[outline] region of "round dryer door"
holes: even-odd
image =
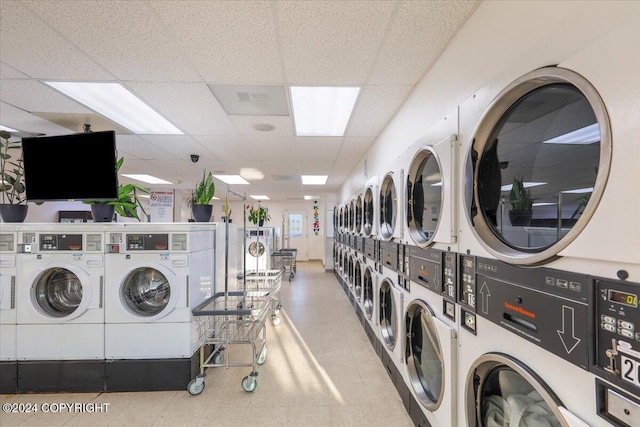
[[[141,267],[133,270],[127,275],[122,284],[121,289],[121,298],[129,311],[136,315],[146,318],[156,316],[163,312],[169,305],[171,298],[171,288],[170,283],[166,276],[158,270],[151,267]]]
[[[355,230],[355,201],[351,200],[349,204],[348,213],[348,231],[350,232],[354,232]]]
[[[393,177],[391,174],[387,174],[384,179],[380,188],[380,232],[382,237],[387,240],[391,239],[395,230],[397,210],[397,195]]]
[[[373,275],[371,267],[367,266],[364,273],[363,284],[363,294],[365,315],[366,315],[368,319],[372,319],[374,306],[374,296],[373,279]]]
[[[489,353],[482,356],[475,362],[470,371],[467,378],[465,403],[467,418],[467,425],[471,427],[490,426],[508,426],[512,427],[537,426],[553,426],[564,427],[568,426],[567,422],[563,417],[558,408],[564,406],[550,388],[531,370],[514,359],[502,354],[493,354]]]
[[[249,254],[252,256],[257,258],[262,256],[265,252],[265,246],[260,242],[258,242],[254,241],[249,244]]]
[[[55,267],[47,269],[38,275],[32,287],[32,295],[35,303],[40,312],[48,317],[68,320],[76,317],[83,312],[82,307],[84,290],[82,278],[77,273],[65,268],[59,267]]]
[[[407,179],[407,221],[411,237],[418,246],[425,246],[431,242],[436,232],[442,211],[443,191],[443,184],[441,168],[438,158],[432,147],[428,146],[419,151],[412,161]]]
[[[363,233],[367,236],[371,236],[373,231],[374,211],[373,189],[370,187],[366,189],[363,200]]]
[[[362,298],[362,269],[360,261],[355,261],[354,268],[354,293],[357,301],[360,302]]]
[[[353,255],[350,254],[348,257],[347,274],[348,280],[348,284],[350,288],[353,287],[354,281],[354,260]]]
[[[395,306],[393,290],[393,286],[389,280],[385,278],[381,283],[379,292],[380,310],[379,318],[382,337],[385,344],[391,351],[395,348],[399,328]]]
[[[546,67],[525,75],[508,86],[493,102],[481,120],[473,139],[472,152],[479,154],[473,161],[473,203],[467,207],[471,222],[484,245],[500,260],[517,264],[531,265],[550,260],[575,239],[584,228],[594,212],[604,190],[611,162],[611,138],[610,125],[604,104],[595,89],[580,75],[562,68]]]
[[[405,319],[407,333],[406,338],[406,358],[411,384],[419,400],[428,410],[433,411],[440,406],[444,386],[443,375],[443,358],[439,339],[433,318],[434,314],[430,307],[423,302],[417,300],[411,302],[407,308]]]
[[[358,196],[355,203],[355,229],[354,231],[359,234],[362,234],[363,230],[362,231],[363,221],[363,208],[362,203],[363,203],[361,194],[360,196],[359,194]]]

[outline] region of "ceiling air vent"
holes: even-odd
[[[220,104],[229,115],[258,116],[289,116],[289,110],[285,87],[280,85],[239,85],[217,84],[209,84],[208,86]]]

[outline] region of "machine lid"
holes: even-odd
[[[158,270],[152,267],[140,267],[131,271],[125,278],[121,286],[121,298],[128,310],[136,315],[144,317],[150,317],[158,315],[168,306],[171,295],[171,288],[170,283],[166,276]]]
[[[398,324],[394,301],[393,286],[388,278],[385,278],[380,284],[379,299],[380,303],[379,312],[380,328],[384,344],[391,350],[395,349],[398,333]]]
[[[508,355],[493,353],[489,353],[482,356],[475,361],[470,370],[467,379],[465,401],[468,427],[476,427],[494,425],[507,425],[511,427],[538,425],[564,427],[569,425],[559,409],[563,404],[547,384],[533,371],[525,365]]]
[[[443,195],[444,190],[442,172],[437,154],[431,146],[427,146],[418,151],[412,160],[407,178],[407,221],[411,238],[419,246],[427,246],[433,239],[439,224],[442,211]]]
[[[473,200],[465,200],[470,221],[484,246],[501,261],[524,265],[534,265],[551,260],[584,229],[594,212],[605,188],[611,161],[611,135],[609,119],[603,102],[596,90],[581,76],[569,70],[555,67],[548,67],[531,72],[512,83],[495,99],[481,120],[475,133],[469,161],[473,166]]]
[[[421,404],[431,411],[437,409],[440,405],[444,390],[443,372],[444,364],[440,342],[434,320],[434,312],[427,304],[419,300],[414,300],[408,305],[405,317],[406,331],[406,358],[411,384]]]
[[[389,173],[384,178],[380,188],[380,228],[381,236],[386,240],[390,240],[393,236],[395,229],[397,210],[397,195],[394,181],[393,174]]]
[[[362,227],[363,229],[363,233],[367,236],[371,236],[373,231],[374,211],[373,189],[369,186],[365,191],[363,201],[363,223]]]
[[[368,319],[372,319],[374,304],[373,298],[374,298],[373,282],[372,269],[370,266],[367,266],[364,272],[363,285],[363,301],[364,306],[365,314]]]
[[[63,319],[77,316],[77,312],[83,301],[83,285],[81,280],[76,273],[68,269],[60,267],[53,267],[45,270],[37,277],[32,287],[34,302],[42,313],[49,317]]]

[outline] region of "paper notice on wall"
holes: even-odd
[[[174,222],[174,192],[170,191],[164,192],[153,191],[150,195],[149,204],[149,208],[150,222]]]

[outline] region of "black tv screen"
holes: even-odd
[[[118,198],[117,157],[115,131],[100,131],[67,135],[23,138],[22,142],[26,196],[27,200],[36,202],[70,200],[114,200]]]

